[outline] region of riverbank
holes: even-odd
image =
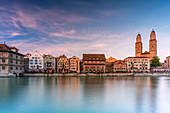
[[[50,74],[40,73],[24,73],[24,75],[22,76],[29,77],[49,77],[47,76],[56,77],[92,77],[96,76],[97,78],[97,76],[102,77],[102,76],[104,77],[119,76],[117,77],[121,76],[119,77],[124,76],[132,76],[136,77],[149,76],[153,77],[157,76],[155,77],[160,76],[169,76],[170,78],[170,73],[159,73],[153,72],[155,73],[101,73],[103,74],[89,73],[84,74],[72,73],[65,74],[57,73]]]

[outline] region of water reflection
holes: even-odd
[[[32,112],[39,113],[47,112],[56,113],[56,112],[69,113],[67,112],[82,113],[114,113],[112,112],[121,113],[168,113],[168,109],[170,102],[170,95],[169,97],[170,89],[170,78],[164,77],[155,78],[145,77],[50,77],[46,78],[42,77],[32,77],[28,78],[0,78],[0,111],[4,113],[10,112],[15,113],[21,112],[28,113]]]

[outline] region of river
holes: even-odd
[[[169,113],[170,97],[170,77],[24,77],[20,78],[0,78],[0,113]]]

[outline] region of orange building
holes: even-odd
[[[106,58],[106,62],[113,62],[117,60],[117,59],[114,58],[110,56],[107,60]]]

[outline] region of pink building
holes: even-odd
[[[75,56],[74,56],[69,59],[70,61],[70,72],[75,72],[80,73],[80,62],[79,58],[78,58]]]

